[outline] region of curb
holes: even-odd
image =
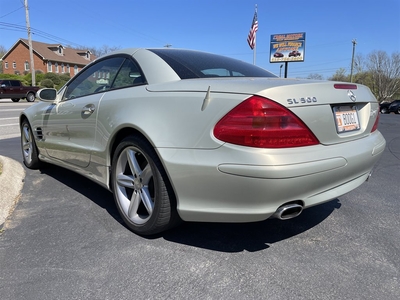
[[[6,220],[10,216],[14,209],[16,205],[20,195],[23,186],[25,175],[25,171],[22,165],[18,162],[12,159],[0,155],[0,161],[3,167],[2,175],[1,173],[0,178],[0,230],[2,229]]]

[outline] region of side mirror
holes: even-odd
[[[56,99],[57,95],[57,90],[52,88],[42,88],[44,89],[40,89],[36,94],[36,96],[39,100],[44,101],[53,101]]]

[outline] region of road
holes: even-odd
[[[123,225],[114,205],[111,194],[90,181],[61,168],[49,166],[41,170],[26,170],[26,177],[19,203],[0,236],[0,294],[2,299],[253,299],[400,299],[400,207],[399,203],[400,153],[400,115],[381,115],[380,129],[387,140],[387,147],[370,180],[356,190],[328,203],[305,210],[299,217],[287,221],[271,220],[249,224],[220,224],[186,223],[175,229],[151,238],[144,238],[132,233]],[[0,135],[8,138],[0,140],[0,154],[21,161],[18,138],[14,136],[14,115],[24,104],[0,103],[0,125],[12,124],[0,127]]]
[[[15,103],[10,100],[12,99],[0,99],[0,139],[5,139],[19,136],[20,132],[18,124],[18,117],[20,112],[24,109],[32,105],[34,103],[29,103],[21,99],[20,102]]]

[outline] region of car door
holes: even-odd
[[[50,105],[43,117],[43,135],[45,140],[44,143],[48,156],[79,167],[86,167],[89,165],[91,153],[95,139],[97,120],[97,113],[100,102],[106,91],[109,90],[119,69],[120,69],[125,59],[124,57],[113,57],[98,61],[83,70],[72,80],[67,85],[61,92],[61,101]]]
[[[0,86],[1,99],[2,98],[11,98],[11,88],[11,84],[9,80],[2,80]]]
[[[22,98],[26,95],[23,87],[21,82],[16,80],[10,80],[10,94],[13,94],[13,98]]]

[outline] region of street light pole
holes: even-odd
[[[353,73],[354,59],[355,49],[356,43],[357,45],[356,39],[354,39],[352,40],[353,46],[352,56],[351,67],[350,82],[353,82]]]

